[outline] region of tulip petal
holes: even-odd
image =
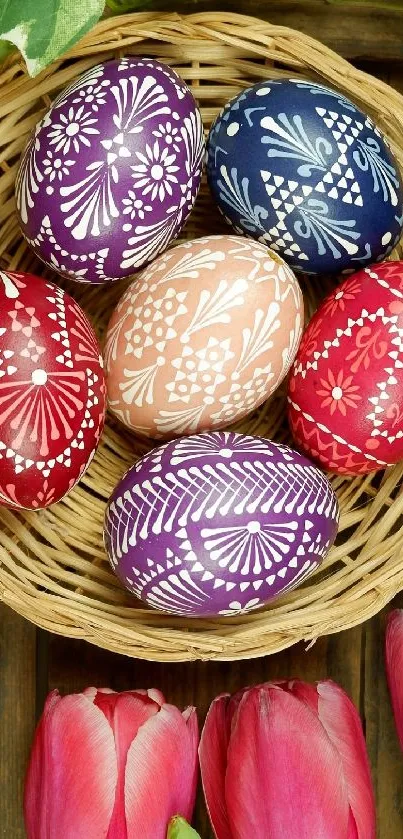
[[[182,815],[187,821],[191,820],[194,804],[197,779],[197,761],[198,729],[195,709],[187,710],[183,716],[176,707],[164,704],[156,715],[152,716],[140,729],[128,752],[126,765],[125,796],[127,831],[127,839],[165,839],[169,820],[175,815]]]
[[[232,839],[269,839],[341,839],[347,836],[349,809],[340,758],[315,714],[302,702],[276,685],[252,689],[244,695],[234,716],[228,752],[226,783],[226,798]]]
[[[347,839],[374,839],[376,831],[375,805],[368,757],[360,718],[354,704],[340,686],[329,680],[318,683],[316,688],[318,696],[318,716],[328,735],[340,756],[347,787],[347,793],[352,815],[352,821],[356,825],[351,824]]]
[[[386,669],[389,688],[396,728],[401,748],[403,749],[403,610],[395,610],[389,614],[387,623],[385,645]]]
[[[44,828],[49,810],[49,799],[52,794],[48,784],[49,777],[47,769],[50,765],[51,755],[51,746],[48,735],[49,720],[54,708],[61,700],[59,692],[55,689],[47,697],[41,719],[36,729],[31,751],[24,789],[24,814],[26,830],[28,839],[40,839],[47,835]]]
[[[159,712],[160,705],[149,697],[146,693],[142,694],[132,691],[118,693],[99,691],[94,700],[94,705],[102,711],[114,732],[117,751],[119,754],[119,740],[124,751],[124,744],[127,744],[125,752],[140,728],[149,717]]]
[[[347,839],[372,839],[375,835],[375,805],[369,763],[360,719],[356,708],[342,688],[330,680],[324,681],[313,685],[297,680],[281,683],[282,687],[307,704],[318,717],[341,759],[350,807],[350,817]]]
[[[157,689],[153,688],[148,690],[142,689],[136,689],[135,693],[143,695],[147,695],[161,706],[166,702],[164,695]]]
[[[46,775],[47,791],[46,815],[42,814],[42,820],[30,834],[29,830],[27,839],[105,839],[113,809],[117,779],[117,767],[113,734],[102,712],[82,693],[65,697],[51,707],[44,725],[44,733],[47,743],[45,751],[46,760],[42,764],[42,773]]]
[[[113,693],[115,697],[118,695],[116,691],[111,688],[99,688],[89,687],[91,688],[86,688],[81,692],[86,696],[88,696],[93,702],[96,698],[98,693]]]
[[[99,689],[92,686],[86,688],[82,691],[83,695],[93,702],[95,699],[98,692],[113,692],[111,691],[110,691],[106,688],[99,688]]]
[[[103,712],[113,731],[118,768],[118,778],[114,808],[110,823],[107,839],[126,839],[127,835],[125,807],[125,774],[128,751],[140,728],[148,719],[159,712],[160,706],[145,693],[139,693],[129,692],[116,693],[98,692],[93,704]]]
[[[316,685],[300,681],[301,680],[292,680],[292,681],[281,683],[282,688],[293,694],[297,698],[305,702],[316,715],[318,715],[318,709],[319,697]]]
[[[202,732],[200,741],[199,754],[202,781],[206,804],[212,826],[217,839],[232,839],[231,829],[228,820],[225,798],[225,780],[227,765],[227,753],[231,729],[228,718],[228,711],[231,700],[227,693],[216,698],[210,706]]]

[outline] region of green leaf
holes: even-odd
[[[0,62],[4,60],[15,48],[15,46],[11,43],[7,41],[0,41]]]
[[[104,0],[0,0],[0,39],[14,44],[24,56],[29,74],[34,76],[53,60],[60,56],[94,25],[102,14],[104,7]]]
[[[171,820],[168,827],[167,839],[200,839],[199,835],[183,818],[179,816],[174,816]]]

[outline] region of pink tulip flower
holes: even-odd
[[[398,737],[403,751],[403,610],[393,610],[388,617],[386,630],[385,649],[386,671],[394,716]]]
[[[197,778],[198,723],[195,709],[190,707],[182,713],[174,706],[167,704],[158,690],[117,692],[107,689],[88,688],[82,693],[61,697],[56,690],[49,695],[35,735],[25,786],[24,811],[28,839],[165,839],[170,818],[177,814],[190,821],[194,806]]]
[[[199,751],[203,785],[210,818],[217,839],[375,839],[375,809],[369,766],[360,719],[353,704],[341,688],[330,681],[320,682],[315,686],[296,681],[266,684],[242,691],[234,696],[222,695],[215,699],[210,707],[202,734]]]

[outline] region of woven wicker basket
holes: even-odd
[[[95,460],[80,485],[62,502],[38,513],[15,513],[0,507],[0,598],[12,608],[41,627],[67,636],[83,638],[106,649],[141,658],[170,661],[197,659],[234,659],[259,656],[356,625],[379,611],[403,586],[403,493],[399,492],[403,463],[379,475],[355,479],[333,478],[342,511],[339,539],[323,566],[304,587],[278,600],[273,607],[241,617],[204,620],[175,618],[147,609],[123,590],[108,566],[102,542],[103,511],[110,492],[129,465],[144,452],[147,446],[109,420]],[[0,180],[0,258],[2,267],[46,273],[23,242],[14,213],[13,188],[18,161],[28,134],[59,90],[98,61],[126,53],[147,54],[173,65],[191,86],[199,102],[206,130],[222,105],[242,88],[262,79],[298,74],[339,88],[372,115],[388,137],[403,170],[403,97],[385,84],[357,70],[321,44],[297,32],[236,14],[162,15],[146,13],[124,16],[103,21],[63,60],[34,80],[27,77],[20,59],[8,59],[0,76],[0,141],[2,174]],[[237,426],[238,430],[287,441],[283,393],[276,394],[271,401]],[[68,288],[90,314],[101,335],[111,309],[124,288],[119,283],[109,288],[84,288],[73,284]],[[184,235],[189,238],[229,230],[224,227],[204,185]],[[307,310],[310,314],[329,284],[322,280],[306,287]],[[402,244],[391,256],[402,258]]]

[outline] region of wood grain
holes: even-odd
[[[2,604],[0,610],[0,796],[0,836],[9,839],[24,839],[25,834],[22,816],[22,804],[23,784],[29,750],[35,726],[36,700],[36,628],[30,624]]]
[[[362,3],[339,3],[326,0],[247,0],[194,0],[146,0],[139,2],[133,0],[132,9],[159,11],[177,11],[181,14],[221,10],[241,13],[257,17],[277,25],[298,29],[308,35],[323,41],[328,46],[347,58],[357,60],[369,59],[383,61],[403,61],[403,8],[388,8],[386,2]],[[123,0],[127,8],[129,0]]]

